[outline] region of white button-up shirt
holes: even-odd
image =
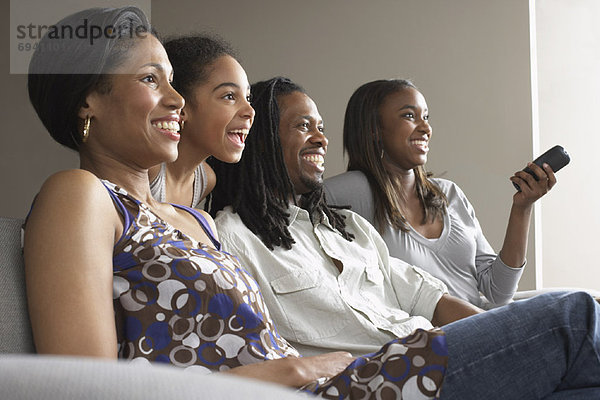
[[[390,256],[383,240],[377,232],[364,218],[348,210],[339,210],[346,218],[347,230],[355,235],[354,241],[347,241],[330,224],[324,215],[324,221],[313,226],[306,211],[291,204],[288,229],[295,241],[290,251],[278,246],[272,252],[243,223],[237,214],[233,213],[229,207],[219,213],[215,221],[224,250],[238,257],[242,264],[256,279],[280,334],[294,345],[304,356],[344,349],[356,355],[377,351],[382,345],[395,338],[406,336],[418,328],[432,329],[431,320],[438,301],[447,290],[443,283],[426,272]],[[343,266],[341,273],[332,260],[339,260]]]

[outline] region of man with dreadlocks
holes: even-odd
[[[211,161],[217,177],[217,185],[210,198],[210,210],[213,215],[218,211],[216,222],[224,249],[236,255],[258,281],[266,302],[283,336],[306,355],[341,349],[358,354],[373,352],[394,338],[406,336],[418,328],[431,329],[433,324],[442,325],[481,311],[448,295],[445,285],[425,272],[389,256],[386,245],[373,227],[363,218],[348,210],[329,208],[325,201],[322,186],[323,162],[327,147],[322,121],[315,104],[301,87],[283,77],[254,84],[251,89],[256,116],[246,143],[246,149],[238,165]]]

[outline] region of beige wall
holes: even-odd
[[[152,2],[152,21],[162,33],[171,34],[210,30],[218,33],[235,45],[252,82],[276,75],[287,75],[305,87],[318,104],[330,139],[327,176],[335,175],[346,169],[342,154],[341,134],[343,114],[347,100],[357,86],[372,79],[399,77],[412,78],[421,89],[429,103],[434,131],[429,169],[457,182],[467,194],[477,210],[479,219],[490,242],[498,250],[502,242],[513,190],[508,177],[532,157],[533,151],[529,31],[529,5],[527,0],[378,0],[367,2],[361,0],[241,1],[156,0]],[[3,87],[10,89],[2,92],[5,132],[2,136],[0,182],[11,191],[0,199],[0,215],[24,216],[33,195],[45,177],[55,170],[76,165],[76,157],[51,143],[27,102],[23,76],[9,76],[5,67],[2,71]],[[534,286],[535,258],[532,245],[528,255],[529,263],[521,287],[527,289]]]
[[[561,143],[571,155],[572,161],[558,176],[559,184],[550,196],[542,204],[542,238],[543,268],[542,279],[544,287],[556,287],[575,286],[600,290],[600,269],[598,261],[598,230],[600,226],[600,189],[595,177],[600,143],[597,117],[600,110],[600,2],[593,0],[538,0],[536,9],[539,98],[540,141],[542,148]]]

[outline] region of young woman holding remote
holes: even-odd
[[[534,202],[547,193],[557,182],[551,167],[545,163],[541,167],[532,163],[527,164],[537,178],[524,171],[517,172],[509,179],[522,189],[514,194],[505,238],[501,251],[497,255],[484,236],[472,206],[460,188],[449,180],[431,178],[425,169],[432,129],[428,121],[429,111],[424,97],[411,82],[404,80],[379,80],[364,84],[351,95],[346,111],[344,127],[344,147],[349,156],[348,171],[325,181],[327,198],[331,204],[347,205],[374,224],[387,243],[391,255],[423,268],[446,283],[451,293],[478,306],[489,307],[505,304],[513,297],[526,261],[527,238]],[[480,293],[485,296],[489,304],[481,298]]]

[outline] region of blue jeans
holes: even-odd
[[[546,399],[550,400],[567,399],[600,399],[600,306],[587,293],[548,293],[449,324],[442,328],[446,333],[449,357],[447,373],[441,391],[441,399],[447,400],[452,399],[509,399]]]

